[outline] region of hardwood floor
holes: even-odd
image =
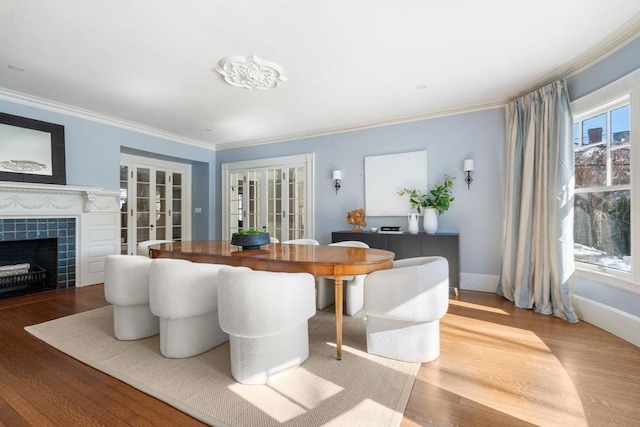
[[[452,297],[448,313],[441,323],[441,358],[421,366],[401,426],[640,426],[640,349],[587,323],[569,324],[562,320],[515,309],[510,302],[494,294],[461,291],[459,298]],[[95,286],[57,291],[0,301],[0,425],[15,426],[169,425],[194,426],[203,424],[169,406],[59,352],[24,331],[25,326],[104,306],[103,286]]]

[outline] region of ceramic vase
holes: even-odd
[[[408,216],[408,230],[410,234],[417,234],[419,230],[418,219],[418,214],[414,213],[409,213]]]
[[[423,228],[426,234],[434,234],[437,232],[438,224],[438,210],[435,208],[426,208],[424,213],[424,217]]]

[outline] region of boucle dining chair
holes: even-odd
[[[289,273],[262,271],[256,271],[242,267],[231,268],[227,267],[219,271],[218,298],[218,309],[221,329],[229,334],[231,371],[234,380],[244,384],[265,384],[276,380],[300,365],[309,357],[308,319],[315,315],[314,277],[307,273]]]
[[[314,239],[293,239],[291,240],[287,240],[282,242],[282,244],[288,244],[309,245],[316,246],[320,243]],[[319,290],[321,286],[322,278],[316,276],[315,281],[316,307],[320,308],[325,308],[323,307],[319,307],[318,301],[319,295]]]
[[[440,353],[440,342],[439,321],[446,313],[448,308],[449,294],[448,261],[442,257],[419,257],[395,261],[392,269],[376,271],[366,276],[364,286],[364,301],[366,317],[366,331],[367,349],[369,353],[407,362],[427,362],[436,359]]]
[[[291,240],[287,240],[282,242],[282,244],[290,244],[309,245],[319,245],[318,241],[314,239],[293,239]]]
[[[218,272],[224,266],[219,264],[197,263],[185,260],[153,258],[149,274],[149,297],[151,312],[160,318],[160,350],[163,356],[170,358],[184,358],[200,354],[228,341],[228,335],[220,329],[218,317]]]
[[[357,275],[353,276],[343,276],[343,282],[345,309],[344,313],[349,316],[355,317],[364,318],[364,280],[367,275]],[[322,276],[318,282],[317,298],[316,300],[318,309],[322,309],[334,303],[335,299],[334,278],[331,276]],[[339,246],[361,248],[369,248],[369,245],[364,242],[358,241],[343,241],[329,244],[328,246]]]
[[[136,249],[136,254],[141,256],[145,256],[149,257],[150,256],[149,247],[151,245],[165,243],[171,243],[175,241],[171,240],[146,240],[148,241],[143,241],[138,243]]]
[[[146,256],[128,255],[108,255],[105,259],[105,267],[104,290],[106,300],[113,305],[114,336],[120,340],[135,340],[159,334],[159,319],[151,312],[149,302],[149,272],[152,260]]]

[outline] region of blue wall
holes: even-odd
[[[426,150],[428,154],[428,172],[429,186],[441,182],[444,173],[455,176],[454,201],[450,210],[439,218],[439,232],[460,232],[461,270],[466,273],[499,274],[501,259],[502,211],[504,187],[503,183],[505,131],[504,109],[494,109],[413,122],[258,146],[217,151],[216,176],[221,176],[221,163],[315,152],[315,238],[323,244],[331,243],[331,231],[350,229],[345,220],[347,212],[365,206],[364,175],[364,157],[368,156]],[[407,227],[407,217],[367,217],[367,226],[400,225]],[[469,191],[463,180],[462,162],[466,158],[473,158],[475,162],[474,180]],[[336,196],[331,175],[333,169],[343,170],[342,187]],[[216,204],[221,205],[221,188],[215,186]],[[221,235],[221,223],[217,221],[216,234]],[[411,209],[407,199],[407,213]]]
[[[192,164],[192,199],[196,207],[199,202],[204,210],[202,214],[192,213],[192,234],[194,238],[208,238],[213,224],[212,214],[213,208],[209,190],[214,184],[208,168],[215,162],[215,151],[176,142],[86,119],[21,104],[0,100],[0,111],[6,113],[62,125],[65,127],[66,175],[67,185],[78,186],[99,187],[109,189],[119,189],[119,167],[121,150],[128,153]]]

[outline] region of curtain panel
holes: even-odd
[[[507,164],[503,258],[503,262],[498,293],[515,303],[516,307],[532,309],[539,313],[556,316],[571,322],[579,321],[572,307],[572,278],[574,270],[573,247],[574,159],[572,140],[572,118],[569,99],[564,80],[559,80],[509,103],[507,110]]]

